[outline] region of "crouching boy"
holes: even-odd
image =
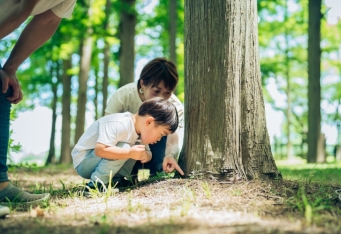
[[[79,175],[91,181],[87,185],[87,190],[97,188],[101,191],[105,191],[105,188],[114,175],[125,177],[129,177],[136,161],[139,160],[143,163],[150,161],[152,157],[150,150],[149,152],[148,144],[152,144],[158,142],[162,137],[175,132],[178,126],[178,116],[176,108],[171,102],[166,99],[156,97],[143,102],[137,113],[133,114],[128,112],[122,113],[116,113],[102,117],[93,123],[83,134],[71,152],[74,167]],[[142,145],[135,145],[139,140]]]

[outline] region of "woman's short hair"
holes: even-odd
[[[150,86],[155,87],[162,81],[164,81],[165,88],[168,89],[173,90],[175,89],[178,82],[178,73],[176,67],[174,63],[164,58],[155,58],[147,63],[142,70],[137,85],[138,91],[141,87],[140,81],[142,80],[144,85],[146,86]]]
[[[175,132],[178,126],[179,122],[177,110],[175,106],[168,100],[160,97],[154,97],[143,102],[141,106],[139,107],[138,114],[140,116],[144,116],[149,115],[153,117],[156,125],[167,126],[168,126],[171,133]]]

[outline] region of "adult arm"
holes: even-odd
[[[167,136],[166,155],[165,155],[162,166],[163,166],[163,170],[167,173],[174,172],[172,171],[177,170],[181,175],[185,175],[184,174],[182,170],[178,164],[176,159],[177,159],[179,152],[179,137],[177,131]]]
[[[21,34],[13,49],[0,74],[0,78],[2,82],[2,92],[5,93],[10,85],[13,89],[13,95],[7,99],[11,102],[15,104],[21,101],[22,95],[19,82],[16,76],[16,72],[18,68],[31,54],[48,40],[54,33],[58,27],[61,20],[61,18],[55,15],[51,10],[47,10],[47,11],[38,15],[34,16],[30,22],[25,28]]]
[[[36,5],[39,1],[40,0],[5,0],[0,6],[0,40],[12,32],[22,24],[30,15],[32,11]]]

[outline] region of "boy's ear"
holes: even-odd
[[[147,117],[145,121],[146,122],[146,126],[148,126],[152,123],[154,122],[154,118],[150,116],[151,117]]]

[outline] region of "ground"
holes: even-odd
[[[45,204],[41,204],[40,208],[34,207],[24,207],[14,204],[10,204],[11,212],[4,220],[0,220],[0,227],[1,233],[134,233],[341,233],[341,200],[335,191],[340,188],[340,184],[325,184],[317,183],[307,180],[303,181],[277,180],[269,182],[251,181],[238,181],[234,182],[193,178],[189,179],[163,178],[156,179],[146,183],[140,184],[135,188],[125,189],[111,196],[107,194],[95,196],[94,198],[85,198],[76,193],[86,181],[77,175],[71,166],[52,166],[43,168],[33,168],[17,167],[9,169],[12,183],[29,191],[38,193],[46,191],[52,194],[51,200]]]

